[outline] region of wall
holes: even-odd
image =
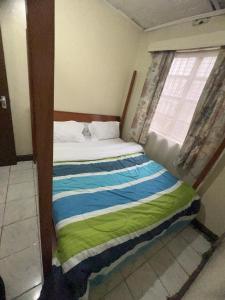
[[[150,32],[146,32],[142,35],[134,68],[138,71],[136,84],[128,111],[123,136],[127,140],[129,136],[129,132],[137,106],[149,66],[151,65],[151,55],[147,51],[177,49],[184,49],[221,45],[225,45],[225,15],[211,18],[210,22],[201,26],[197,26],[193,27],[191,23],[187,23],[169,27]],[[216,233],[220,234],[225,231],[225,202],[225,156],[223,156],[217,166],[210,175],[199,190],[203,203],[201,212],[198,219]],[[166,166],[174,175],[181,175],[174,166],[174,161],[178,154],[180,149],[179,145],[169,142],[164,138],[152,133],[149,136],[145,149],[151,158]],[[185,180],[192,184],[192,177],[185,176]],[[224,168],[220,169],[222,165]]]
[[[26,34],[26,25],[25,4],[25,0],[2,0],[0,8],[1,16],[1,24],[3,43],[7,75],[12,115],[17,156],[18,155],[32,154],[31,122],[30,119],[30,108],[29,95],[28,74],[27,57]]]
[[[134,68],[138,71],[137,80],[129,109],[124,131],[124,138],[128,137],[130,128],[141,93],[148,69],[151,64],[151,55],[148,51],[161,50],[171,50],[204,47],[215,45],[224,45],[225,41],[225,15],[210,18],[210,22],[202,25],[193,27],[191,23],[186,23],[172,26],[149,32],[143,33],[141,39]]]
[[[64,1],[60,0],[55,0],[55,14],[56,26],[55,43],[56,47],[55,58],[55,109],[58,110],[117,115],[121,114],[124,99],[127,92],[129,81],[132,75],[134,63],[136,57],[139,40],[142,32],[132,21],[119,14],[117,11],[101,0],[68,0]]]

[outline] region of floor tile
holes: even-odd
[[[162,240],[157,239],[159,240],[156,240],[152,246],[144,252],[144,255],[147,260],[151,258],[154,255],[163,247],[164,247],[164,244],[160,241]]]
[[[144,255],[140,255],[136,257],[134,257],[126,263],[125,263],[121,269],[121,273],[124,279],[125,279],[132,273],[141,265],[145,263],[145,259]]]
[[[113,288],[119,285],[123,280],[121,273],[118,271],[111,273],[102,283],[96,286],[90,288],[89,295],[89,299],[92,300],[96,300],[103,299],[106,294],[110,292]]]
[[[141,299],[142,300],[167,300],[168,294],[166,290],[163,286],[160,280],[158,278],[154,283],[153,285],[145,294]]]
[[[0,172],[1,184],[4,183],[8,184],[6,183],[8,183],[9,175],[10,167],[8,166],[4,166],[6,167],[0,167]]]
[[[16,298],[15,300],[37,300],[39,298],[42,287],[42,285],[40,285],[36,286],[36,287],[32,289],[27,292],[26,292],[22,295]]]
[[[104,299],[107,300],[120,300],[118,299],[125,300],[131,300],[133,299],[129,291],[125,282],[123,282],[117,286],[108,294],[106,296]]]
[[[170,242],[167,246],[176,259],[189,275],[191,275],[196,269],[200,263],[202,258],[201,257],[182,237],[183,236],[179,235],[177,237]]]
[[[104,297],[107,293],[108,292],[107,289],[106,285],[104,283],[104,282],[94,287],[91,287],[89,291],[89,295],[88,300],[96,300],[103,299]]]
[[[17,165],[15,165],[11,166],[11,171],[18,170],[24,170],[33,168],[33,162],[31,161],[20,161],[22,162],[18,162]]]
[[[9,184],[14,184],[26,182],[33,181],[34,179],[33,173],[33,169],[22,169],[20,170],[11,171],[10,173],[9,182]]]
[[[4,213],[5,205],[6,204],[2,203],[0,205],[0,228],[3,224],[3,219]]]
[[[180,232],[180,230],[177,230],[167,233],[160,238],[161,242],[165,245],[166,245],[177,236]]]
[[[21,294],[35,286],[41,283],[41,266],[40,261],[39,244],[32,245],[33,246],[15,254],[0,260],[0,265],[1,275],[4,281],[6,289],[7,300],[9,300]]]
[[[8,187],[7,182],[1,182],[0,185],[0,203],[2,203],[6,201],[7,189]]]
[[[164,247],[155,255],[148,261],[154,270],[158,275],[163,285],[167,290],[171,296],[178,292],[183,285],[188,279],[188,276],[167,249]]]
[[[5,212],[4,219],[4,225],[6,225],[29,218],[36,215],[36,204],[35,197],[29,197],[31,198],[17,199],[19,200],[10,201],[6,202]]]
[[[211,247],[211,246],[210,242],[206,240],[204,236],[199,232],[190,226],[189,226],[181,232],[182,237],[200,254],[202,254],[208,251]]]
[[[158,277],[157,276],[151,267],[148,263],[146,263],[143,265],[132,274],[126,279],[127,284],[134,298],[135,299],[139,299],[145,295],[150,289],[154,287],[156,281],[158,281]]]
[[[105,281],[106,292],[109,292],[111,290],[121,282],[123,281],[123,278],[120,272],[118,271],[116,271],[112,273],[111,276],[108,277]]]
[[[1,203],[0,206],[0,228],[3,224],[3,219],[4,215],[5,203]]]
[[[36,217],[32,217],[34,218],[27,219],[23,221],[17,222],[3,227],[1,240],[0,251],[0,258],[2,258],[10,255],[13,253],[17,252],[30,246],[38,240],[38,236],[37,219]]]
[[[33,182],[28,182],[24,183],[21,183],[17,184],[9,185],[7,197],[7,201],[15,200],[23,198],[33,197],[35,195],[34,184]]]

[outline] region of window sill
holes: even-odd
[[[169,143],[173,145],[175,145],[179,147],[180,149],[182,146],[182,144],[175,140],[167,137],[164,135],[160,133],[155,130],[150,130],[148,136],[150,139],[152,135],[155,136],[160,139],[164,139]]]

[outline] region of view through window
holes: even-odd
[[[151,124],[150,131],[154,131],[167,138],[179,144],[183,143],[188,131],[192,119],[199,99],[208,78],[216,60],[219,51],[214,50],[212,51],[207,51],[183,53],[176,53],[168,75],[154,116]]]

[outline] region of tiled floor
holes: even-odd
[[[0,274],[5,281],[7,300],[15,299],[22,300],[37,300],[40,293],[42,277],[41,270],[41,263],[39,243],[39,238],[36,193],[35,182],[36,172],[35,167],[32,162],[21,162],[16,165],[9,167],[0,167]]]
[[[0,274],[3,278],[6,286],[7,300],[15,299],[20,300],[37,300],[40,293],[42,277],[41,274],[41,264],[39,244],[39,237],[37,207],[36,171],[32,162],[22,162],[17,165],[9,167],[0,167]],[[166,297],[173,295],[177,292],[200,262],[202,253],[206,252],[209,248],[210,244],[200,233],[189,226],[183,231],[165,236],[160,240],[140,257],[136,258],[132,263],[125,265],[121,271],[114,274],[105,282],[94,289],[90,289],[90,300],[134,300],[138,299],[145,300],[166,300]]]
[[[182,231],[165,236],[141,256],[135,259],[132,264],[128,264],[121,270],[113,275],[102,284],[90,290],[90,300],[148,300],[166,300],[168,296],[173,296],[187,280],[189,275],[194,271],[201,261],[201,255],[211,247],[210,243],[199,233],[190,226]]]

